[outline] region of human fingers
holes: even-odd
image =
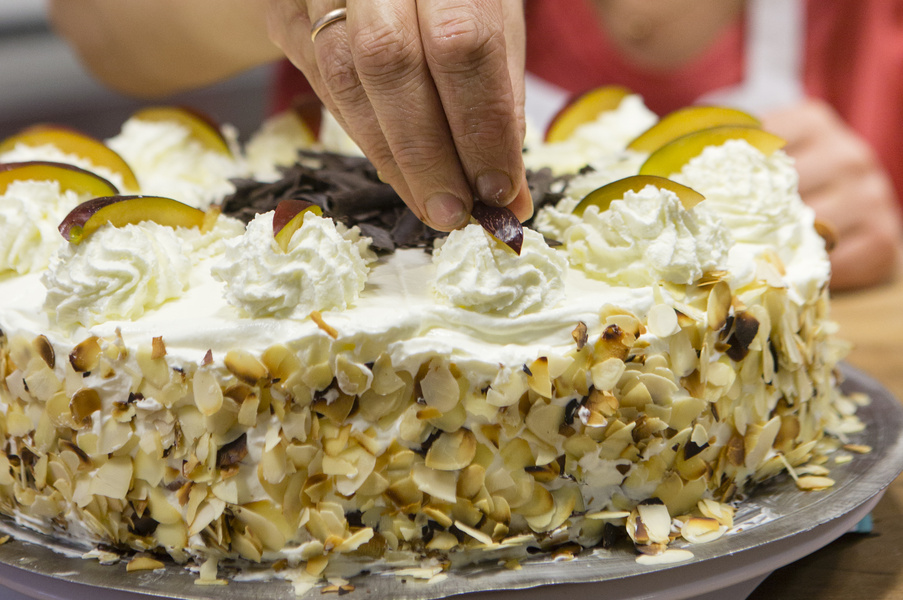
[[[813,100],[768,116],[764,120],[765,127],[786,139],[788,143],[785,149],[794,159],[800,182],[800,193],[805,197],[862,175],[872,170],[880,170],[876,157],[867,144],[849,128],[831,107],[822,102]]]
[[[413,197],[394,160],[354,68],[347,37],[347,26],[343,19],[323,27],[311,40],[311,27],[323,16],[336,8],[335,0],[270,0],[268,14],[270,36],[292,62],[304,75],[325,106],[374,164],[383,180],[391,184],[417,217],[423,219],[423,212],[412,201]]]
[[[519,92],[512,83],[512,65],[509,61],[509,43],[519,46],[522,41],[523,15],[512,8],[516,4],[508,0],[418,0],[417,5],[426,61],[437,90],[462,167],[477,197],[489,204],[506,206],[519,194],[524,168],[522,156],[523,128],[519,113]],[[516,69],[523,51],[512,48]]]
[[[440,99],[426,64],[417,14],[417,3],[412,0],[352,0],[349,4],[349,40],[355,70],[384,137],[391,156],[411,193],[413,203],[428,225],[441,230],[450,230],[466,224],[472,205],[472,191],[462,169]]]

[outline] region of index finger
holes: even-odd
[[[523,27],[522,3],[518,0],[419,0],[417,4],[425,55],[430,72],[435,83],[460,161],[472,188],[480,199],[488,203],[501,206],[509,205],[521,190],[524,173],[522,149],[524,131],[521,88],[512,82],[512,70],[522,69],[523,49],[516,46],[524,41],[520,31],[507,31]]]

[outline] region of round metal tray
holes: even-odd
[[[872,446],[872,453],[857,456],[849,463],[831,466],[831,476],[837,484],[823,492],[800,492],[789,478],[783,476],[756,489],[735,517],[735,531],[712,543],[688,546],[695,557],[687,561],[669,565],[645,566],[637,563],[635,553],[629,548],[589,551],[568,562],[557,562],[543,556],[524,562],[522,570],[508,570],[495,565],[480,565],[451,572],[444,580],[431,583],[377,574],[354,578],[355,589],[344,596],[348,600],[383,598],[426,600],[460,594],[472,594],[492,600],[572,598],[574,594],[588,594],[608,600],[651,597],[662,599],[744,597],[770,572],[802,557],[835,540],[869,512],[889,484],[903,471],[903,405],[877,382],[861,372],[845,366],[845,391],[867,393],[873,401],[858,412],[868,428],[849,441]],[[173,564],[154,572],[125,573],[125,564],[103,565],[79,557],[83,550],[2,521],[0,526],[16,538],[0,546],[0,583],[29,597],[50,600],[90,596],[94,600],[120,600],[159,597],[186,600],[237,600],[251,597],[262,600],[288,600],[297,598],[289,582],[266,578],[266,572],[255,573],[251,564],[243,578],[231,581],[227,587],[206,587],[195,585],[196,576]],[[306,596],[320,598],[323,592],[314,588]]]

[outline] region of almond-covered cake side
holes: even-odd
[[[310,139],[265,126],[255,140],[255,169],[282,177],[258,182],[233,137],[211,137],[193,117],[172,109],[136,115],[109,147],[154,155],[126,157],[139,188],[111,170],[95,169],[115,190],[91,205],[92,193],[67,190],[56,176],[10,184],[0,194],[0,241],[17,234],[44,259],[27,259],[11,245],[0,257],[0,510],[21,526],[81,542],[92,557],[122,557],[135,570],[159,568],[164,558],[199,566],[201,583],[219,583],[217,566],[238,559],[277,565],[273,575],[291,580],[298,590],[357,571],[389,570],[426,580],[465,563],[502,560],[511,567],[537,549],[570,556],[626,533],[645,560],[677,560],[694,544],[715,540],[732,527],[734,505],[755,483],[791,469],[803,490],[831,486],[819,467],[843,435],[863,427],[855,416],[856,401],[840,393],[836,367],[845,350],[829,319],[827,252],[796,190],[796,175],[784,152],[750,133],[713,134],[697,148],[649,149],[664,133],[639,137],[654,124],[639,97],[628,95],[563,141],[532,142],[527,161],[551,161],[565,147],[579,153],[580,172],[573,172],[574,156],[532,177],[535,195],[548,199],[514,244],[478,214],[475,224],[444,237],[421,226],[364,159],[300,148],[298,165],[263,168],[267,147],[283,158],[290,144],[309,145]],[[0,162],[67,161],[72,149],[25,144],[21,138],[0,146]],[[207,170],[203,176],[166,168],[166,151],[143,142],[150,127],[165,127],[167,138]],[[28,202],[47,209],[29,212],[28,228],[9,215]],[[91,171],[89,156],[71,162]]]

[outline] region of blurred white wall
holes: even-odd
[[[80,65],[66,44],[49,29],[45,16],[44,0],[0,0],[0,139],[28,125],[38,122],[52,122],[74,127],[101,138],[115,135],[124,120],[142,103],[108,90],[93,80]],[[169,99],[165,102],[190,105],[207,113],[219,122],[235,124],[245,137],[259,125],[267,107],[267,91],[270,75],[270,68],[261,68],[224,83]]]

